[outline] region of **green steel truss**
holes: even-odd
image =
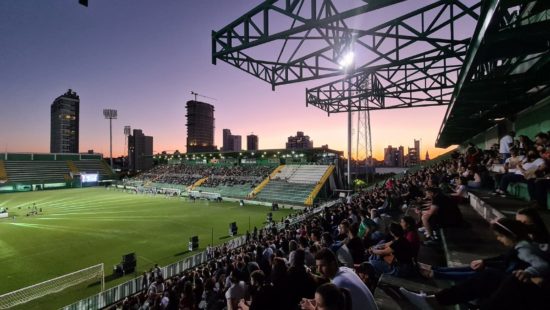
[[[482,16],[472,37],[472,41],[455,87],[450,104],[441,126],[436,144],[440,147],[463,143],[465,137],[471,137],[496,124],[500,119],[513,117],[517,113],[528,107],[532,106],[550,95],[550,1],[493,0],[487,2],[483,9]]]

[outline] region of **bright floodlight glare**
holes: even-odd
[[[339,64],[341,69],[346,68],[352,64],[354,57],[354,53],[351,51],[347,53],[340,59]]]

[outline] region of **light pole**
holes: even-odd
[[[127,164],[128,159],[129,161],[128,143],[129,145],[129,137],[131,133],[131,127],[127,125],[128,126],[124,126],[125,144],[125,150],[127,154],[126,156],[126,160],[123,161],[123,169]]]
[[[113,169],[113,165],[112,148],[112,121],[113,119],[117,119],[117,110],[111,109],[104,109],[103,112],[105,119],[109,119],[110,129],[110,163],[111,169]]]

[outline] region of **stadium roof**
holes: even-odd
[[[410,0],[330,1],[301,0],[287,1],[267,0],[220,30],[212,32],[212,62],[223,61],[275,86],[304,81],[337,77],[341,78],[306,91],[306,104],[315,106],[329,113],[442,105],[449,105],[437,141],[437,146],[442,147],[460,143],[494,124],[494,120],[513,115],[548,95],[550,74],[543,75],[549,71],[549,0],[449,0],[427,1]],[[352,64],[342,62],[351,53],[355,57]]]
[[[492,0],[484,7],[473,37],[448,110],[442,124],[436,144],[439,147],[446,147],[450,145],[463,143],[465,138],[471,137],[494,125],[497,120],[510,117],[550,95],[550,1],[500,1]]]

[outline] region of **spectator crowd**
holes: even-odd
[[[229,166],[217,165],[195,164],[169,164],[159,165],[134,177],[133,180],[138,181],[158,183],[183,185],[188,186],[192,185],[202,178],[209,177],[201,186],[208,187],[246,185],[253,187],[259,184],[262,180],[266,178],[274,168],[273,166],[255,165],[233,165]]]
[[[426,246],[440,246],[439,229],[464,225],[459,205],[467,201],[468,191],[481,188],[496,189],[495,194],[505,194],[509,182],[533,182],[534,186],[548,174],[549,142],[547,133],[538,134],[534,142],[522,137],[516,141],[512,132],[504,141],[510,148],[495,147],[484,152],[472,144],[462,153],[454,152],[451,158],[407,174],[399,179],[391,178],[369,190],[361,192],[331,207],[315,212],[308,209],[304,220],[294,224],[286,217],[282,230],[272,226],[246,233],[248,242],[242,247],[231,250],[225,247],[209,248],[212,259],[208,263],[165,280],[159,268],[145,274],[142,292],[115,305],[112,309],[206,309],[210,310],[263,309],[318,309],[341,310],[378,309],[373,297],[379,278],[384,274],[407,278],[441,278],[454,280],[456,284],[431,295],[400,289],[405,298],[421,309],[479,301],[476,306],[482,309],[540,309],[540,305],[550,303],[550,253],[548,249],[549,233],[535,206],[518,211],[514,219],[504,218],[490,224],[497,240],[509,250],[494,258],[481,258],[459,268],[426,265],[418,261],[418,253]],[[270,172],[261,168],[218,168],[182,165],[157,167],[152,173],[158,179],[170,174],[192,175],[222,175],[227,178],[235,177],[262,176]],[[494,172],[494,165],[502,165],[503,172]],[[527,177],[533,171],[534,178]]]

